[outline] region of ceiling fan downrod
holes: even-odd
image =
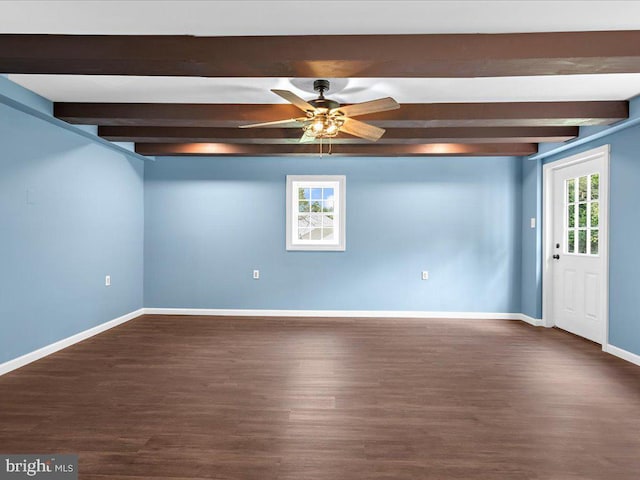
[[[320,92],[319,93],[319,99],[324,99],[324,92],[329,90],[330,88],[330,81],[325,79],[318,79],[314,81],[313,85],[314,91]]]

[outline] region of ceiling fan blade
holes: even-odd
[[[272,89],[271,91],[276,94],[283,98],[295,106],[306,112],[310,111],[311,112],[315,112],[315,107],[297,95],[290,91],[284,90]]]
[[[380,128],[360,121],[349,118],[346,118],[344,124],[340,127],[340,131],[352,135],[372,141],[376,141],[385,133],[385,129]]]
[[[332,112],[340,112],[345,116],[350,117],[398,109],[400,106],[392,97],[387,97],[375,100],[346,106],[342,106],[336,109],[332,110]]]
[[[308,143],[313,142],[317,139],[311,135],[310,135],[305,131],[301,138],[299,139],[299,143]]]
[[[303,122],[308,119],[304,118],[299,118],[295,119],[290,119],[260,123],[244,125],[239,126],[239,128],[251,128],[271,126],[278,125],[283,125],[290,124],[294,127],[302,126]]]

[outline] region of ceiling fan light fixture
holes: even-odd
[[[317,138],[332,138],[338,135],[340,128],[344,123],[344,120],[338,117],[327,114],[320,113],[315,116],[307,125],[303,127],[305,135]]]

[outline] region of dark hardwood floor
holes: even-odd
[[[555,329],[534,328],[520,322],[473,320],[351,319],[299,319],[144,316],[0,378],[0,453],[79,453],[81,480],[201,479],[366,480],[443,479],[637,480],[640,476],[640,368],[601,352],[598,346]]]

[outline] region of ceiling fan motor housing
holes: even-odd
[[[323,96],[324,92],[329,90],[330,88],[330,81],[325,79],[318,79],[314,81],[313,86],[314,90],[320,93],[321,96]]]
[[[329,90],[330,86],[330,81],[325,79],[319,79],[314,81],[313,86],[315,91],[319,92],[319,98],[307,102],[316,108],[324,108],[330,110],[340,107],[340,103],[333,100],[327,99],[324,96],[324,92]]]
[[[324,108],[328,110],[336,109],[340,107],[340,103],[336,102],[336,101],[324,98],[320,98],[312,100],[307,102],[316,108]]]

